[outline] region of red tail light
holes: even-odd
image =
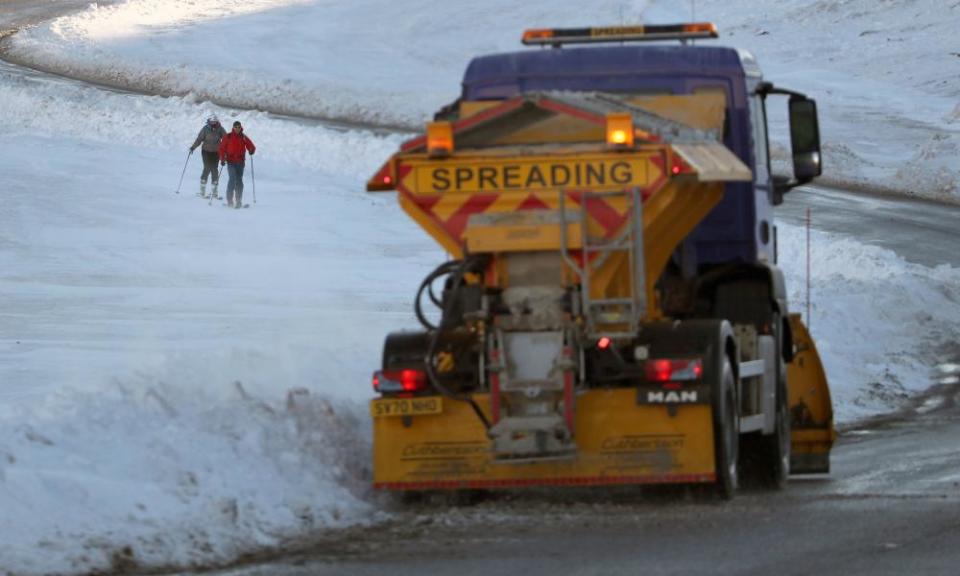
[[[690,381],[701,380],[703,371],[701,359],[653,359],[647,361],[645,365],[645,375],[648,382],[667,383],[667,382]]]
[[[428,383],[427,376],[424,371],[412,369],[401,369],[399,370],[392,370],[378,371],[373,374],[373,386],[375,391],[382,393],[409,392],[416,392],[428,389]]]
[[[387,161],[367,183],[367,192],[373,192],[395,190],[392,161]]]

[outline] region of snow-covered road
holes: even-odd
[[[183,98],[148,97],[86,86],[57,77],[0,67],[0,183],[4,195],[0,219],[0,567],[19,573],[86,571],[124,561],[126,546],[143,566],[206,564],[355,522],[377,521],[383,514],[365,492],[368,378],[386,331],[414,324],[409,302],[420,279],[443,256],[401,212],[392,197],[361,193],[365,179],[400,142],[396,136],[342,130],[204,103],[195,95]],[[960,270],[909,264],[892,252],[843,236],[814,232],[813,325],[833,383],[839,418],[846,421],[893,408],[940,376],[933,367],[952,358],[960,324]],[[193,156],[182,195],[173,194],[190,143],[208,112],[242,120],[256,144],[257,205],[248,211],[225,210],[194,197],[199,159]],[[220,26],[214,17],[196,22],[187,18],[131,32],[122,39],[134,57],[151,50],[162,56],[171,39],[197,33],[196,26]],[[261,0],[259,12],[228,20],[235,29],[256,31],[294,17],[302,20],[323,3]],[[795,302],[803,301],[804,231],[782,224],[779,244]],[[423,75],[435,66],[446,75],[468,51],[498,48],[476,39],[460,44],[470,31],[462,27],[445,40],[460,56],[414,61]],[[164,6],[192,11],[211,2],[129,0],[135,15]],[[101,4],[76,21],[97,29],[115,15]],[[244,53],[253,71],[275,64],[276,53]],[[426,102],[387,92],[401,110],[420,109]],[[340,106],[350,98],[325,88],[319,95]],[[362,71],[369,53],[338,65]],[[418,21],[394,31],[402,40],[416,34]],[[542,5],[523,8],[525,18],[553,9]],[[191,65],[177,66],[177,75],[194,80]],[[306,57],[288,46],[283,53],[301,64]],[[565,17],[579,18],[579,6],[570,5]],[[455,93],[456,79],[442,84]],[[622,4],[609,2],[608,16]],[[252,201],[252,176],[245,197]]]

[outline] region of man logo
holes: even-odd
[[[673,404],[696,403],[699,401],[698,390],[686,390],[682,391],[647,391],[647,403],[654,404]]]

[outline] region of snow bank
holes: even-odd
[[[823,360],[831,388],[836,420],[841,423],[903,407],[909,397],[928,388],[940,378],[936,366],[957,359],[958,350],[946,348],[949,343],[960,341],[960,270],[944,265],[933,269],[907,262],[889,250],[871,246],[838,235],[811,231],[811,331]],[[806,232],[803,228],[779,223],[780,264],[787,275],[792,312],[805,312],[806,292]]]
[[[117,380],[94,393],[64,393],[19,417],[0,419],[0,534],[0,566],[19,574],[73,573],[144,566],[189,566],[229,560],[261,548],[272,548],[318,530],[377,520],[377,514],[364,499],[368,483],[368,442],[364,420],[352,405],[337,404],[304,391],[292,392],[284,403],[254,400],[240,384],[213,386],[202,366],[177,361],[164,371]]]
[[[189,94],[226,105],[384,125],[417,127],[436,109],[457,97],[462,70],[474,54],[519,50],[521,28],[690,19],[689,5],[650,0],[607,0],[593,3],[588,18],[578,2],[518,3],[502,0],[481,3],[365,0],[351,2],[279,0],[227,3],[211,0],[130,0],[117,6],[100,7],[15,35],[9,49],[15,58],[59,72],[167,94]],[[944,73],[959,62],[953,41],[960,5],[946,6],[938,0],[877,3],[873,0],[788,0],[759,6],[751,0],[699,0],[695,18],[719,23],[724,43],[752,50],[774,82],[810,93],[820,101],[827,182],[960,202],[956,158],[960,152],[959,75]],[[783,125],[773,127],[782,138]]]

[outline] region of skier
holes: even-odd
[[[228,175],[227,198],[228,206],[238,208],[243,207],[242,200],[243,184],[242,180],[245,164],[245,154],[248,150],[251,156],[255,153],[256,148],[251,140],[243,132],[243,127],[239,121],[235,121],[231,132],[221,140],[219,148],[220,162],[221,166],[227,165]]]
[[[220,123],[218,118],[215,114],[208,117],[205,124],[201,129],[195,141],[190,147],[191,154],[197,147],[201,147],[203,163],[203,169],[200,182],[200,195],[206,198],[206,185],[209,174],[212,180],[211,196],[218,198],[218,183],[219,173],[217,167],[218,154],[220,143],[226,132]]]

